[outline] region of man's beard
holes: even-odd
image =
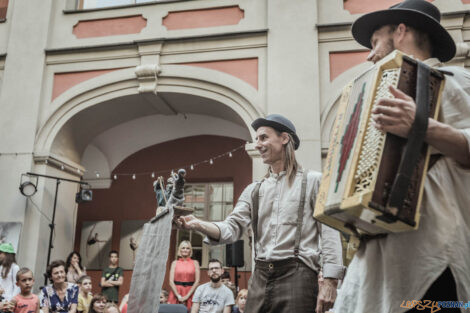
[[[219,275],[217,276],[211,276],[210,278],[213,283],[217,283],[221,280],[221,276]]]

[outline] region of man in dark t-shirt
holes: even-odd
[[[118,303],[119,299],[119,288],[123,283],[123,269],[118,266],[119,259],[119,255],[117,251],[114,250],[109,253],[109,266],[103,270],[101,280],[102,293],[107,299],[110,302]]]

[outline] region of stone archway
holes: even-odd
[[[86,148],[98,135],[124,124],[156,115],[168,120],[196,115],[206,117],[200,124],[205,124],[209,120],[219,122],[219,128],[224,128],[228,125],[238,131],[237,139],[252,140],[254,133],[249,126],[252,121],[263,114],[261,107],[263,101],[256,89],[230,75],[201,68],[179,65],[165,65],[154,81],[156,94],[148,92],[138,92],[141,82],[135,73],[135,68],[123,69],[104,74],[81,83],[67,90],[53,100],[45,111],[35,141],[35,154],[33,171],[48,173],[54,172],[59,175],[67,175],[77,178],[83,175],[82,156]],[[48,241],[48,223],[38,220],[36,215],[26,215],[25,220],[24,246],[29,250],[24,257],[37,260],[36,269],[41,270],[45,267],[43,243]],[[73,196],[77,190],[77,185],[66,186],[64,183],[60,190],[64,196],[60,199],[56,222],[61,225],[56,232],[56,238],[60,238],[61,243],[74,241],[74,232],[77,206]],[[43,185],[37,196],[42,206],[48,207],[53,197],[53,186]],[[70,248],[69,245],[56,244],[52,253],[52,259],[63,258]],[[203,135],[205,130],[194,131],[188,135]],[[181,103],[174,97],[183,99],[185,103]],[[132,154],[133,149],[122,154]],[[36,238],[27,242],[26,238]],[[154,142],[147,145],[153,145],[159,142]]]

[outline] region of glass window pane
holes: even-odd
[[[223,185],[219,184],[213,184],[209,185],[209,201],[212,202],[219,202],[223,200]]]
[[[225,219],[233,210],[233,204],[231,203],[226,203],[224,206],[224,212],[225,210],[224,215],[225,213],[224,218]]]
[[[209,209],[209,220],[214,221],[220,221],[224,219],[224,216],[223,205],[219,203],[215,203],[217,204],[210,204]]]
[[[194,202],[195,197],[193,193],[191,192],[189,192],[185,190],[184,192],[185,202],[186,203],[190,204],[190,203]]]
[[[195,232],[192,232],[192,236],[191,243],[193,247],[193,248],[198,247],[202,247],[203,237],[199,234]]]
[[[193,249],[193,252],[192,259],[196,260],[200,263],[198,264],[202,264],[202,249]]]
[[[85,9],[90,8],[98,8],[116,6],[123,5],[134,4],[134,0],[85,0],[83,6]]]
[[[231,184],[225,184],[224,187],[224,201],[229,202],[233,202],[233,183],[229,183]]]
[[[193,191],[195,199],[194,198],[193,202],[205,202],[205,185],[194,185]]]
[[[178,248],[180,242],[184,240],[190,240],[190,231],[186,230],[178,230],[178,234],[177,247]]]
[[[195,203],[197,204],[193,204],[193,206],[192,206],[195,210],[193,214],[197,217],[200,218],[206,218],[205,215],[205,207],[204,203]]]

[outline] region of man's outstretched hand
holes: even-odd
[[[173,220],[173,221],[177,228],[182,229],[193,230],[197,230],[197,226],[199,225],[199,219],[198,219],[193,215],[188,215],[186,216],[175,216]]]

